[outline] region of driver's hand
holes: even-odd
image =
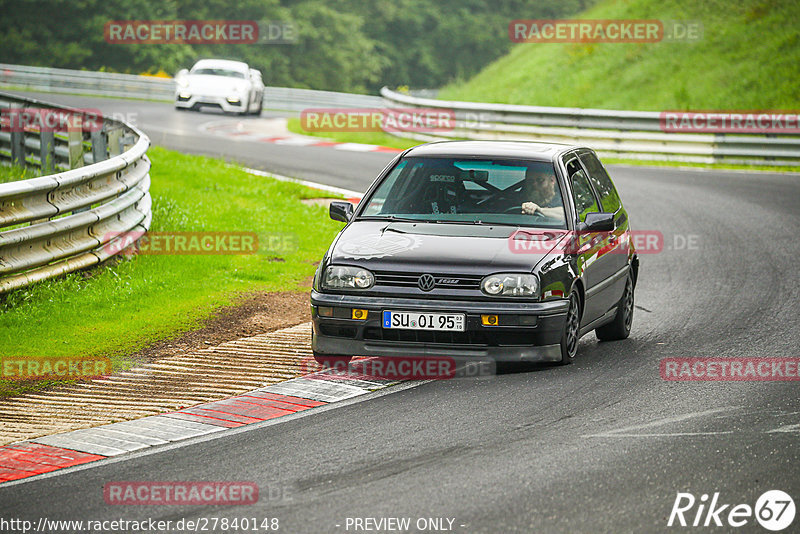
[[[534,215],[536,211],[540,208],[536,203],[532,202],[526,202],[522,204],[522,213],[525,214],[530,215]]]

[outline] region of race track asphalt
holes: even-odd
[[[600,344],[592,333],[583,338],[573,366],[509,369],[494,376],[430,382],[387,394],[375,395],[271,425],[254,425],[243,431],[124,457],[0,487],[0,515],[7,518],[114,519],[229,517],[280,518],[280,533],[357,532],[347,518],[409,517],[454,519],[452,532],[652,532],[684,530],[666,525],[677,493],[720,494],[719,503],[753,505],[764,491],[778,489],[800,499],[800,382],[674,382],[661,379],[658,362],[665,357],[798,357],[798,258],[800,254],[796,228],[800,227],[800,175],[609,166],[635,229],[660,231],[664,237],[664,251],[642,255],[633,330],[629,340]],[[156,144],[179,150],[221,156],[258,168],[361,191],[393,156],[385,153],[352,153],[325,147],[297,147],[223,139],[197,131],[201,123],[226,117],[174,111],[168,104],[40,94],[47,100],[137,115],[137,123]],[[262,489],[262,499],[250,506],[108,506],[101,492],[106,482],[128,480],[254,480]],[[751,516],[740,532],[764,532]],[[267,488],[281,488],[282,499],[269,499]],[[693,521],[697,505],[685,517]]]

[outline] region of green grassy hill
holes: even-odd
[[[585,12],[578,18],[593,19],[647,19],[700,21],[704,29],[703,39],[693,42],[556,44],[552,43],[524,43],[516,45],[509,54],[493,63],[466,83],[455,83],[443,88],[438,97],[444,99],[518,104],[640,110],[689,109],[719,110],[800,109],[800,32],[796,29],[800,15],[800,1],[790,0],[608,0]]]

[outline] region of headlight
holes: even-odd
[[[374,275],[370,271],[356,267],[344,266],[329,266],[325,271],[322,282],[322,289],[367,289],[373,286],[375,281]]]
[[[484,293],[491,296],[532,297],[538,296],[538,280],[536,276],[531,274],[505,273],[500,273],[485,277],[481,283],[481,288]]]

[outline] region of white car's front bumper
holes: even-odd
[[[196,109],[202,106],[211,106],[220,108],[225,112],[243,112],[247,111],[248,99],[246,95],[235,95],[223,96],[192,94],[188,91],[177,91],[175,97],[175,107],[190,109]]]

